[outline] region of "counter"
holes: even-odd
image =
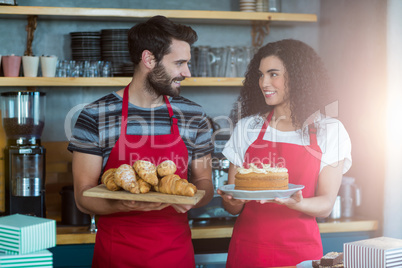
[[[357,219],[330,221],[331,222],[318,223],[321,234],[332,233],[359,232],[363,232],[374,231],[378,229],[378,220],[373,220],[361,219],[355,218]],[[231,238],[234,221],[224,221],[222,222],[213,222],[204,224],[194,223],[190,224],[193,239],[204,239],[227,238]],[[57,229],[57,245],[80,244],[88,244],[95,243],[95,234],[91,233],[88,226],[78,227],[67,227],[59,226]]]
[[[196,262],[199,267],[225,267],[226,258],[234,223],[234,219],[229,219],[225,221],[190,221],[194,249]],[[90,268],[94,249],[95,234],[89,232],[89,226],[75,227],[57,226],[57,246],[50,249],[53,254],[55,268],[70,268],[75,267],[86,268]],[[343,243],[371,238],[373,234],[378,228],[378,221],[369,219],[360,219],[356,218],[351,220],[344,220],[318,223],[322,239],[324,252],[339,251],[343,251]]]

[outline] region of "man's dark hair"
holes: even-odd
[[[128,33],[128,41],[130,57],[136,68],[141,59],[142,53],[144,50],[148,50],[153,53],[156,62],[160,62],[164,55],[168,54],[170,51],[170,47],[173,39],[187,42],[191,45],[197,41],[198,37],[195,31],[191,27],[175,23],[163,16],[154,16],[145,22],[137,24],[130,29]]]

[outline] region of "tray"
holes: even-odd
[[[173,195],[161,193],[154,192],[150,192],[143,194],[134,194],[127,191],[122,190],[118,191],[111,191],[106,188],[105,185],[102,184],[85,191],[84,191],[83,195],[89,197],[93,197],[109,199],[128,200],[150,202],[157,202],[173,204],[181,204],[194,205],[198,203],[202,198],[205,194],[205,190],[197,190],[196,194],[192,197],[187,196]]]
[[[233,184],[228,184],[230,185],[225,185],[220,187],[219,189],[227,194],[231,195],[235,198],[237,199],[250,200],[272,200],[276,198],[276,197],[281,198],[287,198],[289,197],[296,192],[304,188],[304,186],[303,185],[299,185],[289,184],[289,189],[285,190],[272,190],[250,191],[236,190],[234,189],[235,185]]]

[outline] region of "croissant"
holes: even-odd
[[[169,194],[177,195],[190,196],[190,197],[194,196],[197,191],[197,190],[196,186],[184,179],[181,179],[178,175],[172,174],[164,177],[159,181],[158,190],[158,192]]]
[[[120,187],[116,184],[114,179],[116,168],[111,168],[104,172],[101,178],[101,182],[105,185],[107,189],[113,191],[117,191],[121,189],[121,187]]]
[[[139,178],[141,179],[138,179],[137,181],[139,185],[140,194],[141,193],[146,193],[150,191],[151,189],[151,185],[143,180],[144,179]]]
[[[139,186],[137,181],[135,172],[131,165],[124,164],[122,165],[116,169],[114,179],[116,184],[125,190],[130,192],[133,193],[140,193]]]
[[[142,179],[146,182],[152,185],[157,185],[158,183],[158,179],[155,165],[148,161],[140,160],[139,160],[135,162],[133,166],[135,171],[141,179]]]
[[[173,161],[169,160],[165,160],[167,161],[164,161],[157,166],[157,173],[159,177],[163,177],[167,175],[170,175],[175,173],[177,169],[176,165]]]

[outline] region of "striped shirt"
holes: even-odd
[[[122,98],[114,92],[113,92],[84,107],[80,114],[74,127],[68,148],[69,151],[74,151],[96,155],[103,157],[103,167],[105,167],[110,153],[120,135],[122,103]],[[189,157],[188,169],[189,177],[191,173],[191,161],[209,154],[213,152],[212,131],[207,117],[201,106],[183,97],[174,97],[169,99],[175,116],[178,120],[178,125],[180,134],[187,148]],[[160,135],[169,134],[171,130],[171,122],[166,104],[155,108],[142,108],[129,103],[128,112],[127,135]]]

